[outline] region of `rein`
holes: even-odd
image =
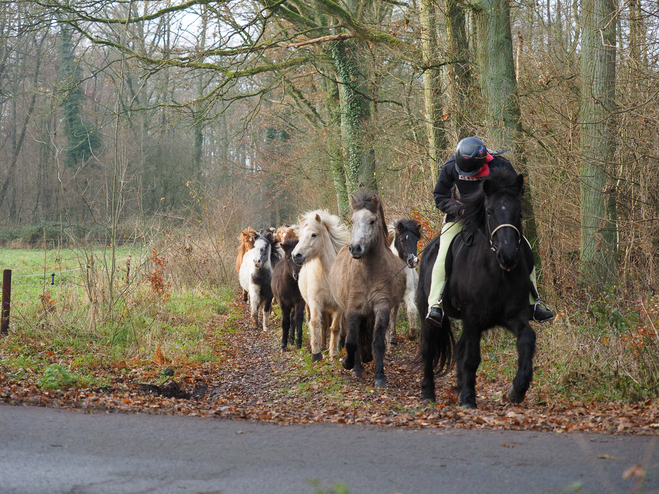
[[[370,303],[373,298],[378,294],[397,276],[405,269],[409,266],[408,265],[406,261],[404,265],[404,266],[389,279],[385,284],[368,299],[367,303]],[[418,261],[418,257],[432,244],[432,241],[431,241],[415,256]],[[441,237],[441,232],[440,235]]]

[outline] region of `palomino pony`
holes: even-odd
[[[355,376],[362,377],[362,363],[375,359],[375,387],[387,387],[384,372],[385,336],[389,323],[392,310],[400,304],[404,295],[406,281],[403,272],[405,265],[389,248],[387,240],[388,232],[382,205],[379,196],[371,191],[360,189],[351,199],[353,225],[351,243],[340,251],[332,267],[330,277],[330,285],[335,298],[343,312],[343,320],[347,328],[345,347],[346,356],[343,362],[344,368],[353,370]]]
[[[390,245],[390,250],[408,265],[404,271],[406,279],[406,287],[403,301],[405,303],[409,324],[408,336],[410,340],[416,339],[418,313],[415,301],[415,296],[419,278],[416,268],[418,263],[417,250],[418,242],[421,237],[421,227],[419,222],[413,219],[402,218],[394,221],[389,227],[389,236],[393,238]],[[392,313],[392,318],[387,336],[388,343],[397,345],[397,337],[396,328],[398,309],[396,307]]]
[[[462,335],[455,346],[455,358],[457,366],[458,403],[467,408],[476,408],[476,373],[481,360],[480,343],[483,332],[495,326],[503,326],[517,338],[518,371],[507,393],[511,402],[522,403],[533,376],[532,360],[535,350],[536,336],[529,324],[530,312],[528,297],[532,287],[529,277],[533,264],[524,248],[526,243],[522,238],[522,198],[524,183],[523,177],[510,170],[493,170],[483,182],[480,191],[455,203],[453,208],[463,226],[463,230],[453,243],[449,252],[452,262],[452,273],[449,277],[443,297],[444,315],[441,327],[432,326],[423,319],[420,357],[423,363],[422,399],[435,401],[434,367],[441,371],[447,369],[453,358],[453,334],[449,317],[462,319],[463,325]],[[437,254],[437,240],[433,239],[434,245],[427,247],[421,262],[417,301],[420,313],[426,315],[431,273]]]
[[[236,271],[240,274],[240,269],[242,265],[244,256],[246,252],[254,248],[254,244],[256,240],[257,231],[251,228],[252,227],[248,227],[242,231],[238,238],[240,245],[238,249],[238,253],[236,261]],[[243,288],[242,291],[243,300],[246,301],[248,296],[247,292]]]
[[[339,356],[340,318],[340,310],[330,290],[329,271],[340,249],[350,241],[350,234],[346,226],[341,223],[339,217],[322,210],[314,210],[300,217],[298,231],[299,241],[291,255],[296,264],[301,265],[298,281],[300,291],[309,309],[309,324],[312,361],[322,360],[321,348],[323,335],[329,327],[331,331],[330,342],[330,358]]]
[[[299,241],[294,239],[284,241],[282,247],[285,253],[284,260],[276,265],[273,272],[271,284],[273,293],[279,304],[282,315],[282,329],[281,352],[285,351],[288,343],[295,344],[299,350],[302,345],[302,331],[306,304],[299,290],[298,281],[300,267],[291,260],[291,253]],[[291,332],[291,319],[294,324]]]
[[[257,233],[254,248],[245,253],[239,273],[241,287],[249,294],[251,326],[255,328],[258,327],[258,311],[262,308],[263,316],[263,330],[267,329],[272,306],[273,293],[271,287],[271,281],[273,270],[273,260],[278,260],[279,256],[278,251],[281,249],[274,239],[274,235],[268,230],[262,230]]]

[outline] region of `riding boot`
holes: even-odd
[[[444,315],[443,310],[440,306],[436,305],[431,306],[425,319],[430,324],[434,326],[438,327],[442,325],[442,320]]]
[[[541,301],[537,301],[534,305],[531,306],[532,310],[532,320],[536,322],[541,323],[547,322],[555,318],[555,314],[545,303]]]

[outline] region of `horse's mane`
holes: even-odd
[[[365,209],[379,216],[380,218],[383,230],[383,235],[386,241],[388,241],[388,230],[386,221],[381,200],[380,199],[376,192],[366,189],[360,189],[352,196],[350,201],[353,211],[357,211],[361,209]]]
[[[257,231],[250,227],[248,227],[242,231],[238,237],[238,239],[240,242],[236,264],[236,269],[239,273],[242,262],[245,253],[253,248],[256,237]]]
[[[325,226],[329,234],[330,239],[335,252],[338,252],[342,247],[350,242],[351,235],[346,226],[341,222],[339,217],[330,213],[325,210],[316,210],[305,213],[301,217],[299,223],[300,229],[305,226],[311,227],[318,224],[317,216],[319,218],[321,223]]]
[[[484,188],[487,187],[489,195],[496,194],[503,194],[519,198],[521,193],[518,181],[518,175],[515,171],[504,168],[496,168],[490,172],[489,176],[481,182],[481,187],[475,193],[460,199],[460,203],[456,202],[450,206],[446,212],[458,215],[458,221],[463,224],[464,229],[468,231],[474,231],[484,225],[486,220],[485,202],[486,196]]]

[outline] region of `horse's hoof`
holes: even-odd
[[[424,403],[435,402],[436,402],[436,396],[434,391],[428,390],[422,390],[422,394],[421,398]]]
[[[467,409],[475,409],[477,408],[475,396],[466,396],[468,397],[459,396],[458,402],[461,407]]]
[[[520,393],[516,391],[513,385],[511,385],[508,391],[508,397],[511,402],[514,403],[518,404],[523,402],[525,398],[525,393]]]
[[[287,351],[287,347],[285,346],[281,346],[280,351],[281,353],[285,353]]]
[[[387,387],[385,378],[382,374],[382,376],[376,376],[374,382],[374,386],[377,388],[385,388]]]
[[[312,353],[311,357],[311,361],[313,362],[317,362],[322,360],[322,353]]]
[[[347,356],[342,362],[344,369],[349,370],[353,369],[355,363],[354,360],[355,359],[349,360]]]
[[[295,345],[297,349],[301,349],[302,347],[302,343],[301,341],[297,341],[295,344]]]
[[[415,341],[417,337],[416,333],[410,333],[412,332],[408,333],[408,340],[411,341]]]
[[[361,379],[363,374],[363,370],[360,368],[354,368],[352,371],[353,374],[355,378],[360,379]]]

